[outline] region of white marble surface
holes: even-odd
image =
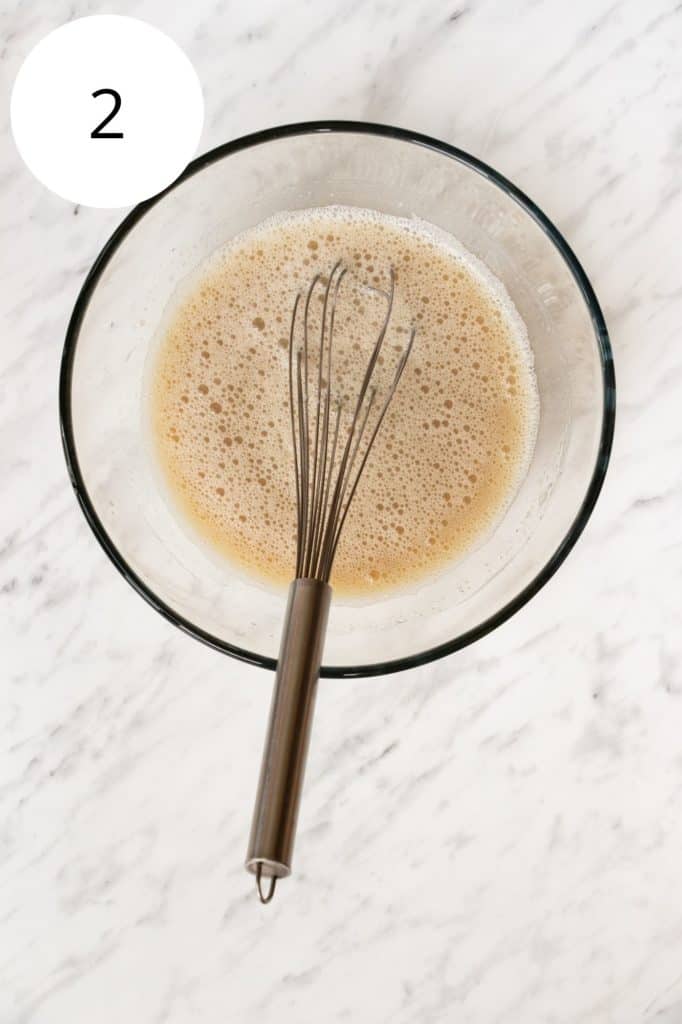
[[[78,209],[47,193],[20,163],[8,134],[8,88],[27,50],[48,30],[75,16],[113,10],[100,0],[32,0],[3,6],[1,186],[2,389],[0,398],[3,480],[0,526],[2,688],[0,692],[0,1021],[4,1024],[172,1024],[352,1022],[356,1024],[682,1022],[682,647],[680,639],[681,343],[682,10],[674,0],[496,0],[259,2],[128,0],[113,8],[154,21],[187,49],[204,83],[208,109],[201,149],[265,125],[320,116],[390,121],[442,137],[491,162],[530,194],[567,235],[593,281],[612,331],[619,385],[619,418],[612,469],[594,517],[570,559],[537,599],[489,638],[455,656],[414,672],[380,679],[322,685],[297,852],[297,873],[267,909],[257,903],[242,863],[272,677],[219,656],[177,632],[137,598],[108,563],[85,525],[67,482],[58,434],[56,380],[66,320],[87,269],[122,214]]]

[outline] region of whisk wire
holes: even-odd
[[[316,529],[316,521],[319,514],[319,508],[316,500],[317,494],[320,429],[320,417],[322,393],[322,377],[323,371],[322,348],[324,340],[328,300],[331,283],[331,275],[324,292],[322,314],[320,328],[320,349],[318,363],[318,381],[315,420],[315,435],[311,458],[312,468],[312,476],[310,482],[310,497],[312,512],[309,528],[310,532],[305,569],[306,576],[311,575],[311,565],[314,548],[314,537]],[[322,277],[315,275],[307,297],[311,297],[317,284]],[[309,435],[308,444],[312,441]]]
[[[328,458],[328,425],[331,403],[333,366],[332,355],[336,308],[340,286],[347,271],[340,261],[335,265],[332,275],[338,267],[339,271],[336,281],[333,300],[330,311],[329,338],[327,349],[326,420],[327,432],[325,438],[324,463],[325,471],[320,506],[322,512],[315,541],[316,558],[318,563],[321,555],[321,545],[324,533],[324,523],[328,509],[327,500],[335,461],[343,404],[340,400],[337,404],[337,416],[331,458]]]
[[[336,526],[352,473],[353,467],[365,430],[374,401],[376,391],[372,388],[357,434],[354,432],[358,422],[357,413],[354,418],[347,440],[347,447],[337,481],[330,514],[328,518],[324,546],[326,554],[323,564],[323,578],[328,578],[332,563],[331,550]],[[352,442],[353,448],[348,447]],[[351,456],[346,459],[347,454]]]
[[[366,465],[370,452],[394,394],[397,388],[416,336],[416,330],[412,328],[408,344],[402,354],[392,383],[371,434],[342,513],[338,521],[329,551],[329,573],[334,559],[347,514]]]
[[[340,400],[337,404],[335,424],[331,450],[322,500],[323,515],[321,516],[316,544],[316,552],[317,558],[315,575],[319,578],[324,579],[322,567],[324,551],[324,543],[326,527],[329,516],[329,507],[332,473],[335,462],[339,436],[341,418],[343,409],[343,404]]]
[[[325,475],[334,466],[328,467],[327,458],[329,412],[331,389],[332,347],[334,323],[334,316],[339,287],[345,273],[339,260],[332,269],[328,278],[324,294],[319,336],[318,371],[318,386],[312,484],[311,482],[312,517],[306,574],[315,576],[319,550],[319,541],[324,514],[322,499]],[[324,402],[322,429],[320,429],[320,419],[326,355],[327,375]],[[333,282],[334,284],[334,297],[331,305],[329,326],[327,329],[327,312]],[[335,282],[333,277],[340,271]]]
[[[298,525],[297,556],[297,578],[304,576],[304,564],[308,510],[308,459],[307,444],[305,444],[306,432],[303,379],[302,374],[302,353],[299,349],[297,356],[297,384],[300,474],[301,510],[301,518]]]
[[[298,448],[296,440],[294,390],[294,340],[298,309],[300,301],[300,294],[297,294],[295,300],[291,318],[288,357],[289,381],[289,397],[290,413],[293,444],[296,496],[297,520],[300,524],[302,516],[299,458]],[[298,551],[297,553],[297,573],[298,571]]]
[[[388,298],[387,310],[378,336],[370,357],[358,396],[356,411],[357,415],[364,399],[384,342],[393,308],[395,291],[395,271],[391,266],[390,271],[390,287]]]
[[[329,580],[342,529],[372,447],[399,382],[414,341],[415,330],[410,336],[373,426],[368,428],[377,393],[377,386],[373,381],[393,310],[395,291],[395,271],[390,268],[390,288],[386,293],[387,307],[364,373],[348,426],[342,431],[344,400],[338,399],[330,449],[330,428],[333,382],[333,337],[340,287],[348,269],[339,260],[331,270],[324,285],[317,357],[317,393],[313,411],[310,407],[311,383],[310,310],[317,287],[323,279],[320,272],[314,276],[304,297],[298,294],[294,303],[289,340],[289,384],[296,484],[297,532],[296,577]],[[302,345],[296,349],[297,324],[302,303],[303,307]]]
[[[304,556],[303,576],[309,576],[309,569],[306,556],[310,550],[309,536],[311,529],[310,517],[308,513],[309,508],[314,508],[310,491],[310,464],[311,460],[310,441],[309,370],[309,314],[310,306],[315,289],[322,276],[318,272],[313,278],[309,287],[305,300],[303,327],[303,380],[304,402],[304,436],[300,439],[305,451],[305,479],[306,513],[303,524],[304,534],[303,542]]]
[[[377,339],[375,343],[359,390],[354,413],[348,430],[331,505],[331,511],[328,518],[324,544],[325,554],[322,567],[321,578],[328,579],[330,574],[334,556],[334,539],[344,500],[351,477],[353,467],[364,433],[374,399],[374,393],[370,393],[370,398],[363,417],[361,417],[361,410],[387,331],[393,306],[395,283],[395,273],[391,267],[387,309]],[[361,428],[355,434],[359,423]]]

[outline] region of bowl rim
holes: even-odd
[[[90,498],[79,463],[73,426],[71,389],[75,354],[82,322],[99,278],[126,236],[153,206],[186,180],[212,164],[242,150],[290,137],[328,133],[371,135],[417,145],[464,164],[503,190],[538,224],[562,256],[581,293],[591,319],[602,369],[603,407],[599,447],[590,481],[582,502],[564,538],[542,568],[517,595],[481,623],[450,640],[408,656],[364,665],[322,666],[321,677],[353,678],[383,675],[420,666],[457,651],[488,634],[512,616],[540,591],[561,565],[585,528],[602,488],[611,453],[615,423],[615,374],[612,350],[604,317],[592,285],[566,239],[540,208],[513,183],[484,162],[457,147],[424,134],[391,125],[349,120],[317,120],[277,126],[252,133],[215,147],[192,161],[174,182],[164,190],[134,207],[112,234],[93,263],[80,290],[67,327],[61,362],[59,384],[59,406],[61,437],[69,476],[82,512],[103,550],[128,583],[160,614],[184,632],[215,649],[240,660],[270,670],[276,669],[276,660],[229,643],[202,629],[172,609],[135,573],[107,533]]]

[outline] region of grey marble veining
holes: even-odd
[[[562,570],[530,605],[476,646],[420,670],[381,679],[325,683],[320,694],[297,853],[297,875],[271,907],[259,907],[242,865],[272,677],[217,655],[174,630],[133,594],[100,552],[72,497],[59,445],[56,384],[64,327],[88,267],[122,214],[74,207],[45,191],[21,164],[9,136],[7,98],[14,75],[30,47],[52,28],[75,16],[112,10],[98,1],[8,4],[2,14],[1,282],[3,318],[0,406],[4,487],[0,513],[0,647],[2,658],[0,769],[0,1020],[3,1024],[288,1022],[527,1024],[680,1024],[682,1020],[682,730],[682,646],[680,642],[682,383],[680,240],[682,233],[682,9],[674,0],[558,3],[548,0],[239,3],[210,0],[185,5],[129,0],[115,8],[158,24],[186,48],[204,84],[207,107],[201,149],[269,124],[324,116],[394,122],[444,138],[492,163],[535,199],[565,234],[584,265],[603,304],[616,352],[620,405],[612,471],[588,529]]]

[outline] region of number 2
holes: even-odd
[[[109,113],[91,133],[90,137],[94,139],[119,138],[123,138],[123,132],[103,132],[102,130],[116,115],[121,107],[121,96],[116,90],[108,88],[101,88],[92,93],[92,97],[96,98],[102,95],[108,95],[113,98],[114,104],[112,109]]]

